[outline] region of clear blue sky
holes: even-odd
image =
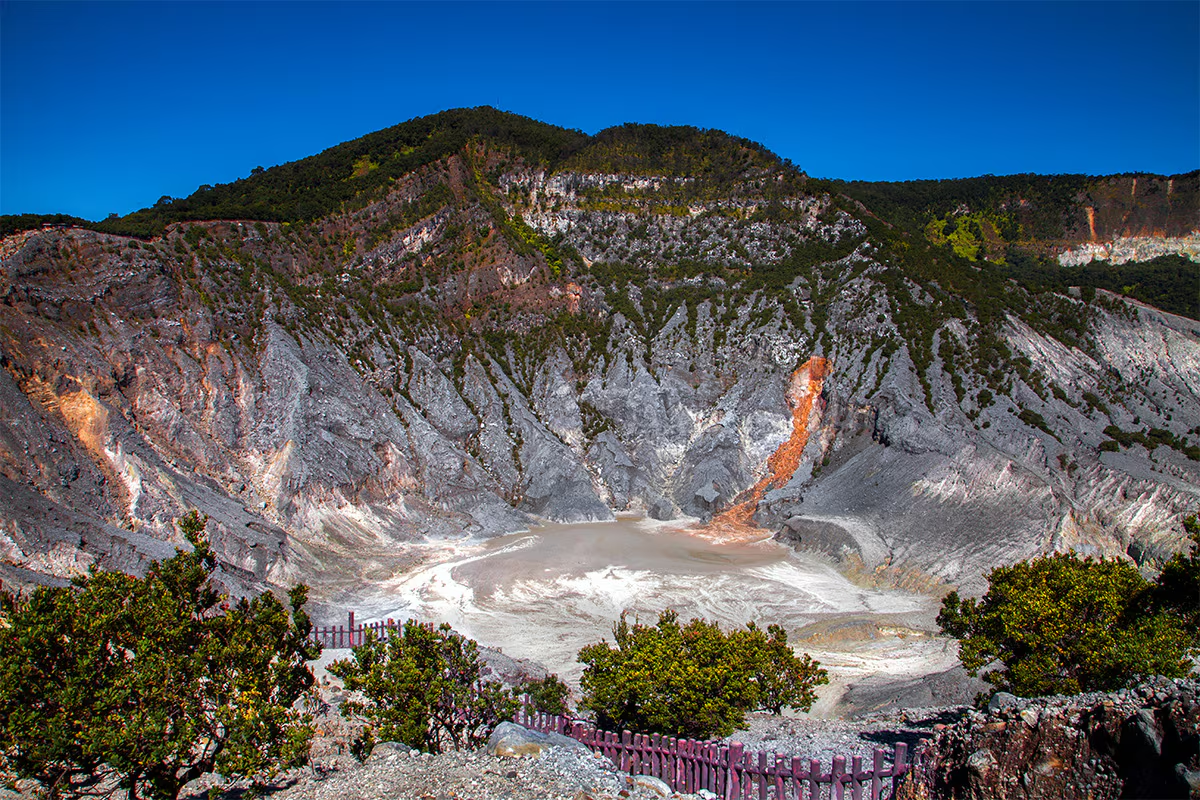
[[[202,183],[226,182],[411,118],[450,108],[485,104],[587,132],[630,121],[719,128],[761,142],[817,177],[887,180],[1037,172],[1184,172],[1200,167],[1200,2],[984,3],[466,3],[107,3],[0,0],[0,213],[65,212],[93,219],[150,205],[162,195],[185,196]]]

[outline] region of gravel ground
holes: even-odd
[[[397,746],[381,745],[363,765],[347,757],[286,774],[265,788],[264,796],[281,800],[374,800],[379,797],[400,800],[603,800],[613,799],[654,800],[666,797],[695,798],[695,795],[673,795],[635,784],[627,775],[616,771],[607,760],[565,748],[554,748],[538,758],[497,758],[482,750],[451,752],[435,755],[414,753]],[[202,797],[207,787],[196,785],[192,798]],[[244,792],[236,790],[224,795],[232,800]]]
[[[853,719],[811,719],[801,715],[779,717],[763,713],[748,714],[746,730],[736,732],[725,740],[742,742],[749,749],[818,759],[823,767],[829,767],[836,756],[845,756],[848,762],[853,756],[862,756],[868,764],[876,747],[889,752],[899,742],[907,743],[911,754],[920,740],[933,738],[935,732],[961,718],[968,711],[966,706],[906,709],[875,714]]]
[[[334,714],[321,719],[321,733],[313,747],[313,766],[283,774],[264,787],[265,796],[282,800],[373,800],[380,797],[407,800],[649,800],[667,797],[700,799],[702,795],[671,794],[633,783],[630,777],[616,770],[605,758],[574,750],[553,748],[539,758],[499,758],[480,750],[428,755],[389,743],[379,745],[365,764],[350,757],[346,747],[354,729]],[[748,749],[817,758],[826,769],[837,755],[870,759],[876,746],[888,750],[901,740],[914,748],[920,739],[932,737],[935,731],[961,717],[965,707],[903,710],[854,720],[808,719],[802,715],[777,717],[766,714],[750,714],[747,728],[726,739],[742,742]],[[214,784],[209,780],[191,785],[184,796],[197,800]],[[224,792],[224,800],[240,800],[247,788],[239,785]]]

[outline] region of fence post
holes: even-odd
[[[821,774],[819,761],[816,759],[811,759],[809,765],[809,780],[810,800],[818,800],[820,795],[819,780]],[[830,795],[832,798],[833,790],[831,786]]]
[[[908,744],[904,742],[898,742],[895,747],[894,758],[892,770],[893,779],[892,784],[892,794],[894,798],[898,792],[903,775],[908,771],[907,754]]]
[[[842,776],[845,770],[845,756],[835,756],[831,774],[831,796],[839,800],[844,800],[844,785],[842,781]]]
[[[804,771],[802,758],[795,756],[791,760],[790,768],[791,778],[791,782],[796,800],[802,800],[803,792],[803,777]]]
[[[704,775],[703,786],[711,792],[715,792],[716,788],[716,760],[712,753],[715,749],[715,745],[705,745],[700,749],[703,756],[703,763]]]
[[[701,788],[699,785],[699,766],[697,762],[698,750],[698,742],[690,737],[686,740],[687,773],[688,777],[687,784],[688,791],[694,792]]]
[[[863,800],[862,795],[862,787],[859,781],[859,777],[862,771],[862,758],[859,756],[853,756],[851,764],[852,764],[850,772],[851,782],[851,792],[852,800]]]
[[[738,768],[741,763],[744,745],[736,741],[730,743],[727,761],[726,787],[724,787],[723,800],[733,800],[741,797],[741,782],[738,773]]]
[[[355,612],[351,609],[348,613],[348,623],[347,627],[350,633],[350,639],[349,644],[352,648],[356,644],[354,640],[355,616]]]
[[[884,754],[882,748],[875,748],[873,755],[873,761],[872,776],[870,790],[870,800],[880,800],[880,796],[882,788],[882,778]]]

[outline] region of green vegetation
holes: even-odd
[[[0,215],[0,238],[22,231],[40,228],[44,225],[55,225],[89,227],[93,227],[93,223],[78,217],[64,214],[20,214],[16,215]]]
[[[696,618],[681,626],[674,610],[661,613],[657,625],[630,624],[624,614],[613,629],[615,646],[602,642],[582,648],[578,660],[586,665],[581,682],[583,697],[581,705],[594,711],[600,727],[655,732],[699,738],[728,735],[744,723],[745,712],[759,707],[778,713],[785,706],[807,711],[815,700],[815,687],[827,683],[827,673],[807,655],[795,657],[780,626],[770,626],[766,632],[752,624],[743,629],[723,633],[717,624]]]
[[[353,747],[364,759],[376,741],[398,741],[425,752],[441,752],[446,748],[480,747],[497,723],[511,718],[518,707],[512,693],[497,684],[481,681],[481,664],[476,643],[453,631],[447,623],[438,627],[409,620],[383,640],[368,631],[366,641],[352,650],[352,658],[331,663],[329,672],[342,678],[347,689],[358,697],[341,705],[342,716],[365,720],[367,725]]]
[[[1028,409],[1022,409],[1018,414],[1018,418],[1025,424],[1038,429],[1056,439],[1059,439],[1048,426],[1044,418],[1038,413]]]
[[[664,126],[629,123],[599,131],[587,145],[565,161],[563,169],[648,176],[667,176],[695,178],[716,186],[726,186],[743,177],[751,170],[776,170],[782,162],[761,144],[715,130],[704,130],[689,126]]]
[[[1176,617],[1185,630],[1189,630],[1195,635],[1200,629],[1200,521],[1193,515],[1184,519],[1183,526],[1191,542],[1190,549],[1176,553],[1164,566],[1154,583],[1153,604]]]
[[[67,588],[40,587],[29,597],[2,596],[4,625],[0,625],[0,760],[7,775],[38,781],[50,797],[109,793],[116,784],[131,798],[174,799],[185,784],[212,771],[229,778],[267,774],[306,761],[313,729],[300,701],[308,696],[314,680],[306,661],[318,656],[321,648],[308,638],[312,626],[302,608],[307,594],[301,585],[290,592],[290,610],[270,594],[230,604],[211,587],[215,558],[203,534],[206,520],[194,511],[177,522],[194,549],[152,565],[144,579],[94,569]]]
[[[1008,176],[985,176],[963,179],[896,182],[832,182],[833,189],[844,193],[861,202],[874,213],[903,229],[914,232],[924,232],[932,220],[947,222],[964,209],[975,216],[976,225],[983,219],[988,220],[1003,242],[1061,239],[1071,211],[1079,207],[1079,199],[1096,179],[1083,175],[1050,175],[1021,174]]]
[[[394,179],[462,150],[472,140],[485,140],[496,146],[511,147],[517,155],[531,162],[557,163],[587,142],[586,135],[487,107],[456,109],[402,123],[331,148],[314,156],[263,170],[255,170],[251,175],[228,184],[201,187],[186,199],[163,198],[155,206],[89,226],[107,232],[144,237],[157,235],[170,223],[191,220],[234,219],[299,222],[313,220],[348,206],[359,207],[380,194]]]
[[[1173,313],[1200,320],[1200,272],[1194,263],[1180,256],[1164,256],[1147,262],[1118,265],[1095,261],[1080,267],[1063,267],[1047,257],[1047,244],[1063,240],[1071,226],[1082,224],[1084,205],[1106,200],[1120,206],[1128,200],[1108,197],[1114,179],[1075,175],[1038,175],[1026,174],[937,181],[885,182],[830,182],[831,189],[862,202],[872,213],[913,237],[918,236],[968,262],[990,261],[984,272],[1014,279],[1031,293],[1064,292],[1071,286],[1083,287],[1085,300],[1099,288],[1129,296]],[[1176,177],[1177,194],[1172,200],[1140,198],[1142,204],[1158,203],[1162,214],[1170,215],[1195,203],[1196,173]]]
[[[1108,425],[1103,432],[1110,437],[1112,441],[1124,448],[1139,444],[1152,451],[1160,445],[1164,445],[1180,451],[1191,460],[1200,461],[1200,446],[1190,444],[1186,437],[1179,437],[1167,430],[1156,428],[1148,428],[1143,431],[1135,431],[1127,432],[1114,425]],[[1109,450],[1115,450],[1114,446]]]
[[[1182,678],[1193,671],[1190,658],[1200,653],[1200,536],[1193,518],[1186,524],[1194,546],[1190,554],[1176,554],[1154,583],[1144,579],[1134,565],[1120,560],[1081,558],[1074,554],[1055,554],[991,571],[988,590],[981,600],[962,599],[953,591],[944,599],[938,622],[943,632],[960,639],[960,659],[971,675],[987,669],[982,678],[1000,690],[1027,696],[1117,689],[1154,675]]]
[[[1181,256],[1167,255],[1142,263],[1130,262],[1120,266],[1101,261],[1095,261],[1080,267],[1060,269],[1056,281],[1049,285],[1059,291],[1064,291],[1067,286],[1079,286],[1085,289],[1104,289],[1131,297],[1168,312],[1200,320],[1200,265]]]
[[[520,685],[516,690],[516,695],[527,697],[529,703],[536,711],[554,715],[564,715],[568,712],[567,701],[569,694],[568,686],[556,675],[550,674],[539,680],[530,680]]]

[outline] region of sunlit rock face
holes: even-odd
[[[64,578],[92,564],[138,572],[182,543],[171,522],[190,507],[205,511],[228,586],[238,593],[305,579],[330,600],[413,567],[412,542],[490,537],[524,529],[536,520],[589,523],[629,511],[660,519],[691,517],[729,530],[764,530],[882,586],[979,588],[989,567],[1057,549],[1131,557],[1149,566],[1179,547],[1178,521],[1200,504],[1200,466],[1187,449],[1200,443],[1200,324],[1100,291],[1089,301],[1001,283],[986,315],[967,285],[911,271],[870,211],[755,154],[726,176],[635,175],[571,165],[552,170],[500,148],[476,144],[413,171],[364,201],[305,224],[216,221],[174,224],[149,242],[81,229],[28,230],[0,241],[0,576],[7,584]],[[1091,224],[1107,237],[1108,207],[1096,200]],[[1066,245],[1092,247],[1083,215]],[[1168,239],[1194,254],[1194,239],[1170,229]],[[1111,430],[1141,438],[1117,444]]]
[[[1079,266],[1098,260],[1120,265],[1130,262],[1143,262],[1167,255],[1181,255],[1195,262],[1200,262],[1200,231],[1181,237],[1147,236],[1118,237],[1108,242],[1084,244],[1076,248],[1065,250],[1056,257],[1061,266]]]

